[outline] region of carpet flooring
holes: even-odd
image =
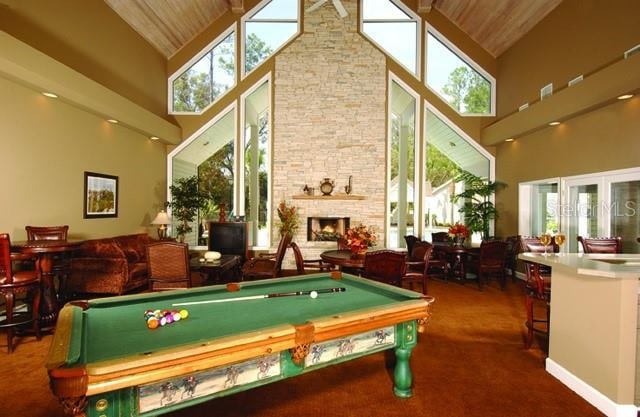
[[[509,283],[506,291],[501,291],[495,281],[481,293],[473,282],[464,285],[433,280],[428,292],[437,299],[432,310],[433,316],[425,334],[420,335],[418,346],[413,351],[411,362],[414,375],[414,396],[408,399],[396,398],[392,391],[393,353],[383,352],[230,396],[217,399],[169,414],[173,417],[245,417],[329,416],[352,417],[378,416],[471,417],[518,417],[603,416],[600,412],[544,371],[545,338],[538,338],[530,350],[524,350],[524,288],[521,282]],[[39,342],[29,337],[20,339],[13,355],[6,354],[6,339],[0,334],[0,416],[63,417],[62,409],[48,390],[48,380],[43,365],[51,335]]]

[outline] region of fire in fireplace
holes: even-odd
[[[350,221],[349,217],[307,217],[307,241],[337,241],[346,231],[349,227]]]

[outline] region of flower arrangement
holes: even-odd
[[[377,236],[375,232],[375,228],[372,226],[367,226],[362,224],[348,229],[343,237],[347,241],[347,245],[353,253],[361,253],[366,251],[368,247],[374,246],[377,242]]]
[[[454,223],[456,224],[451,225],[448,230],[448,234],[453,238],[457,237],[458,236],[469,237],[470,233],[470,231],[465,225],[458,223]]]
[[[299,227],[299,220],[296,206],[291,206],[287,205],[286,201],[282,200],[279,204],[277,210],[278,215],[280,222],[279,229],[281,236],[288,234],[294,236]]]

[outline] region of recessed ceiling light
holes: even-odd
[[[552,121],[554,122],[550,122],[549,125],[550,126],[556,126],[560,124],[560,122],[558,121]]]
[[[43,95],[50,98],[58,98],[58,95],[55,94],[50,92],[42,92],[42,96]]]
[[[154,140],[159,140],[159,137],[155,136],[151,136],[150,139],[156,141]]]
[[[632,95],[634,94],[623,94],[625,95],[621,95],[617,97],[617,99],[622,100],[628,99],[634,96]]]
[[[114,124],[118,124],[119,123],[118,120],[114,119],[107,119],[107,122]]]
[[[504,140],[506,141],[504,142],[512,142],[516,139],[512,138],[508,138]]]

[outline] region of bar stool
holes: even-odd
[[[14,254],[10,254],[10,238],[8,234],[0,234],[0,293],[5,299],[6,318],[0,322],[0,328],[6,328],[7,335],[8,351],[10,354],[14,349],[13,345],[14,327],[33,323],[33,330],[38,340],[41,339],[39,321],[39,308],[41,292],[40,284],[40,280],[37,272],[32,270],[14,272],[12,266],[12,260],[23,260],[28,258],[24,255]],[[28,294],[32,292],[31,313],[14,312],[15,300],[15,296],[19,294]]]

